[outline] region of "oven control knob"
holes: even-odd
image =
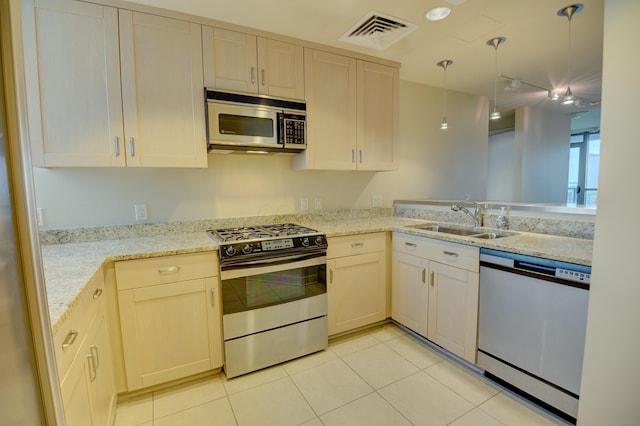
[[[302,237],[301,243],[304,247],[308,247],[309,245],[309,239],[308,237],[304,237],[303,239]]]
[[[317,236],[315,240],[315,244],[318,246],[322,245],[324,240],[322,236]]]
[[[235,255],[236,252],[234,247],[232,246],[228,246],[227,248],[226,246],[225,252],[228,256],[232,256]]]
[[[252,248],[249,244],[245,244],[242,248],[243,253],[247,254],[251,253],[252,249]]]

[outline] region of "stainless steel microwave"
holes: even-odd
[[[209,148],[210,152],[233,153],[231,152],[296,154],[306,149],[306,103],[300,102],[205,89],[206,100],[207,130]]]

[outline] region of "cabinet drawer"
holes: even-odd
[[[457,267],[473,272],[479,272],[479,249],[476,247],[418,236],[399,233],[393,233],[393,250],[431,260],[440,263]]]
[[[66,313],[64,318],[60,320],[53,335],[54,348],[59,378],[63,380],[68,371],[86,336],[88,326],[88,322],[86,318],[82,297],[80,297],[74,306],[70,307]]]
[[[363,234],[348,236],[328,238],[327,258],[330,259],[334,258],[381,251],[386,249],[386,232],[381,232],[377,233]]]
[[[115,265],[117,289],[122,290],[195,279],[218,275],[218,261],[216,252],[206,252],[201,253],[159,257],[116,262]]]

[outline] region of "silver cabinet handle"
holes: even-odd
[[[167,267],[163,267],[158,269],[158,271],[160,274],[164,274],[175,273],[179,272],[180,268],[180,266],[171,266]]]
[[[97,375],[97,368],[94,356],[92,355],[87,355],[86,357],[89,368],[89,369],[90,382],[92,382],[96,379]]]
[[[254,82],[255,84],[255,68],[252,66],[250,70],[250,77],[252,85]]]
[[[118,157],[120,156],[120,150],[119,141],[119,137],[116,136],[114,139],[115,151],[115,156]]]
[[[131,157],[134,157],[135,155],[135,141],[133,137],[130,137],[130,141],[129,139],[130,145],[130,151]]]
[[[406,242],[404,244],[407,246],[415,248],[416,247],[418,246],[414,243]]]
[[[261,81],[263,86],[267,85],[266,84],[265,73],[265,69],[263,69],[265,68],[261,69]]]
[[[362,163],[363,161],[363,155],[362,150],[359,150],[359,162]]]
[[[333,279],[334,273],[333,269],[330,269],[330,283],[333,283]]]
[[[352,163],[356,162],[355,161],[355,149],[352,149]]]
[[[459,257],[459,254],[454,252],[447,251],[443,251],[443,254],[447,256],[456,257],[456,258]]]
[[[430,283],[432,287],[434,286],[435,276],[435,272],[431,272],[430,277]]]
[[[426,268],[423,268],[422,271],[422,282],[425,283],[426,283]]]
[[[212,288],[210,291],[211,297],[211,303],[212,307],[215,307],[215,289]]]
[[[78,336],[78,331],[72,330],[67,334],[62,344],[62,349],[65,350],[69,348],[69,347],[73,345]]]
[[[92,297],[94,300],[99,298],[103,293],[103,289],[99,288],[97,288],[94,292],[92,296]]]
[[[100,364],[98,348],[96,345],[90,345],[90,352],[92,357],[94,357],[96,366],[95,364],[96,369],[99,368]]]
[[[362,242],[355,242],[357,243],[352,243],[351,246],[353,248],[364,247],[364,243]]]

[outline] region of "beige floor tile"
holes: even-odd
[[[385,345],[379,344],[343,357],[343,360],[375,390],[408,376],[420,370],[418,368],[403,357]]]
[[[330,341],[329,345],[331,350],[341,357],[375,345],[380,344],[379,340],[367,334],[358,334],[360,335],[341,338],[334,341]]]
[[[244,426],[257,425],[261,426],[272,425],[276,426],[297,425],[313,419],[316,415],[289,377],[281,379],[228,396],[239,425]]]
[[[215,377],[202,380],[182,386],[178,388],[154,392],[154,402],[153,409],[155,418],[163,417],[173,413],[197,406],[226,396],[226,392],[223,383],[223,379],[221,375]]]
[[[357,399],[373,391],[373,389],[341,360],[338,359],[291,376],[296,385],[317,414],[320,415]]]
[[[228,395],[236,393],[258,386],[280,379],[287,376],[287,371],[280,365],[261,370],[231,379],[225,379],[223,382]]]
[[[480,409],[481,408],[475,408],[453,422],[448,425],[451,426],[504,426],[504,424],[499,421]]]
[[[132,426],[144,424],[153,420],[153,399],[151,394],[145,396],[123,400],[124,401],[119,402],[116,408],[115,426]]]
[[[383,342],[405,335],[407,334],[401,328],[394,324],[387,324],[373,330],[369,334],[370,336],[375,338]]]
[[[379,390],[380,395],[397,409],[415,425],[428,425],[432,426],[445,425],[458,418],[472,409],[473,405],[425,373],[421,371]]]
[[[501,388],[476,373],[470,371],[464,367],[450,359],[434,365],[424,370],[428,374],[451,389],[476,406],[486,401],[501,391]]]
[[[490,415],[508,426],[547,425],[567,424],[565,422],[550,416],[550,415],[524,401],[518,397],[507,392],[503,391],[493,397],[478,407]]]
[[[156,418],[153,424],[155,426],[230,426],[237,424],[230,406],[228,399],[226,397],[217,400],[208,402],[164,417]]]
[[[372,393],[328,413],[320,417],[324,426],[354,426],[358,425],[369,426],[386,426],[391,425],[396,426],[411,425],[411,423],[381,397],[376,393]]]
[[[328,349],[290,361],[283,365],[284,368],[289,375],[293,375],[297,373],[333,360],[338,358],[336,354],[331,350]]]
[[[446,359],[441,353],[431,348],[414,338],[408,335],[406,335],[385,342],[385,344],[421,369],[429,367]]]

